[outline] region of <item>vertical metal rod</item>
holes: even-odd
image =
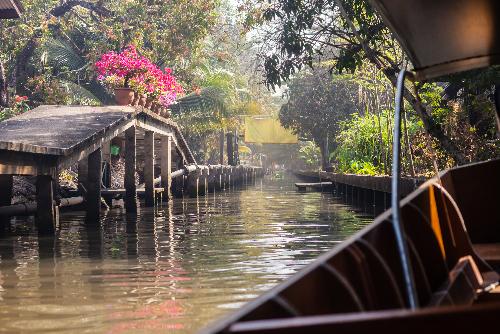
[[[400,194],[400,177],[401,167],[400,163],[401,143],[401,114],[403,107],[403,100],[404,84],[407,73],[405,69],[400,71],[398,78],[395,105],[393,147],[392,182],[391,204],[392,208],[392,222],[395,234],[401,262],[408,298],[409,305],[412,310],[418,308],[418,302],[415,284],[411,266],[408,248],[404,235],[404,228],[401,222],[401,213],[399,204]]]

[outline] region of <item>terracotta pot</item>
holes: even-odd
[[[147,99],[145,106],[145,108],[150,109],[151,109],[151,108],[153,101],[152,99]]]
[[[147,100],[147,95],[145,94],[143,94],[140,96],[139,103],[138,105],[141,106],[145,107]]]
[[[118,105],[122,106],[131,105],[134,99],[134,92],[132,89],[128,88],[115,88],[114,92],[115,94],[115,101]]]
[[[136,94],[135,92],[134,97],[132,104],[133,106],[137,106],[139,105],[140,97],[140,96],[137,92]]]

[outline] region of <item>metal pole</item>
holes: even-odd
[[[401,262],[408,298],[408,302],[411,309],[418,309],[418,302],[415,284],[411,266],[408,248],[404,235],[404,228],[401,222],[401,213],[399,204],[400,192],[400,177],[401,167],[400,163],[401,139],[401,114],[403,107],[403,100],[404,84],[407,73],[406,69],[402,69],[399,74],[398,78],[395,105],[394,125],[393,144],[392,184],[391,202],[392,210],[392,222],[395,234]]]

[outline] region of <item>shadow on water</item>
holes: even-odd
[[[287,278],[315,258],[370,222],[370,217],[356,212],[328,193],[297,193],[293,185],[294,179],[272,180],[266,178],[263,182],[225,191],[195,199],[177,199],[169,204],[153,209],[141,208],[137,214],[125,214],[122,209],[114,209],[106,213],[98,224],[86,222],[83,212],[64,213],[55,236],[39,238],[32,218],[13,219],[10,230],[0,240],[0,319],[4,332],[74,332],[89,333],[166,332],[191,333],[226,313],[237,308]]]

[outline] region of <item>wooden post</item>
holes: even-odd
[[[224,144],[225,140],[224,131],[221,131],[220,135],[219,144],[219,149],[220,153],[219,160],[219,164],[222,165],[224,164]]]
[[[103,175],[103,183],[104,187],[109,188],[111,187],[111,142],[107,142],[102,145],[102,159],[104,164]]]
[[[200,188],[200,177],[201,173],[200,169],[195,171],[188,174],[186,182],[187,184],[187,191],[190,197],[194,198],[198,197],[199,192]]]
[[[124,184],[126,192],[125,197],[125,207],[127,212],[137,212],[137,203],[136,182],[135,178],[136,166],[136,138],[135,127],[131,127],[125,131],[125,167]]]
[[[87,186],[88,168],[88,160],[89,159],[85,158],[79,161],[78,162],[78,182],[81,187],[82,185],[84,189],[87,190]]]
[[[6,206],[11,205],[12,198],[13,184],[13,176],[11,175],[6,175],[2,174],[4,175],[0,175],[0,206]]]
[[[235,165],[234,154],[234,145],[233,147],[234,142],[234,138],[233,133],[227,133],[227,149],[228,165],[233,166]]]
[[[205,168],[200,171],[200,175],[198,183],[199,190],[198,188],[198,193],[200,196],[204,196],[207,192],[208,178],[209,174],[209,170],[206,168]]]
[[[161,162],[160,160],[161,168],[161,177],[162,187],[165,188],[164,197],[165,200],[169,200],[172,196],[171,190],[172,186],[172,180],[171,176],[172,166],[172,138],[169,136],[162,136],[161,141]]]
[[[87,205],[87,222],[93,225],[98,225],[100,217],[101,197],[102,164],[102,154],[101,147],[88,156],[88,162],[87,199],[86,197]]]
[[[37,176],[36,186],[37,208],[37,215],[36,220],[39,234],[50,234],[54,232],[56,213],[53,204],[53,195],[52,176],[46,175]]]
[[[13,175],[0,175],[0,206],[6,206],[11,205],[12,201],[13,185]],[[3,227],[7,227],[10,221],[10,217],[0,217],[0,225]],[[1,229],[0,232],[1,234]]]
[[[233,152],[234,158],[233,162],[235,166],[240,164],[239,155],[239,137],[238,132],[236,129],[234,135],[234,139]]]
[[[155,204],[154,181],[154,131],[145,131],[144,142],[144,157],[145,161],[144,166],[144,172],[145,194],[145,207],[153,207]]]
[[[377,215],[385,211],[385,193],[384,193],[380,191],[374,191],[374,207],[375,215]]]

